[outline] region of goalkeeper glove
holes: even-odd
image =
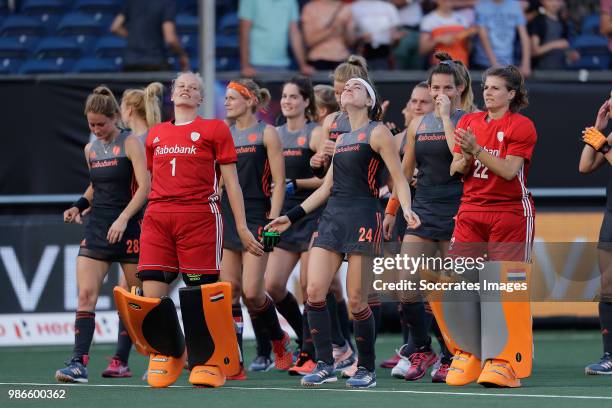
[[[610,146],[607,141],[607,139],[599,130],[594,127],[587,127],[583,132],[582,141],[591,146],[595,150],[604,154],[610,150]]]

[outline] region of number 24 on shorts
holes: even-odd
[[[359,242],[363,242],[365,241],[372,242],[372,228],[359,227]]]

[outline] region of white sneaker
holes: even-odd
[[[405,357],[398,353],[399,354],[400,358],[399,362],[393,367],[391,371],[391,375],[396,378],[403,379],[404,379],[406,374],[411,367],[411,363],[407,356]]]
[[[432,379],[436,374],[441,364],[442,354],[441,352],[438,356],[438,357],[432,367],[431,374]]]

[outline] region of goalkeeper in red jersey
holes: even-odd
[[[148,206],[143,220],[138,275],[143,283],[143,296],[116,288],[115,297],[119,312],[138,350],[149,356],[148,381],[152,387],[166,387],[174,383],[180,374],[187,358],[191,372],[189,380],[194,385],[219,386],[240,370],[240,357],[231,315],[231,288],[229,283],[217,283],[219,277],[223,240],[223,224],[217,192],[219,180],[223,175],[226,193],[232,209],[237,231],[244,249],[257,256],[263,255],[263,248],[247,227],[243,199],[236,171],[236,153],[231,134],[226,124],[220,120],[206,120],[198,117],[197,110],[203,99],[202,79],[194,73],[182,73],[174,80],[172,91],[175,117],[173,121],[162,123],[150,129],[146,142],[147,164],[153,179]],[[179,292],[185,336],[181,330],[175,307],[168,295],[170,284],[180,275],[186,284]]]

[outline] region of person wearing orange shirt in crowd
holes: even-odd
[[[438,7],[435,10],[425,16],[421,22],[420,27],[419,53],[424,56],[440,52],[446,52],[455,60],[459,60],[467,67],[469,63],[469,38],[477,33],[477,28],[469,23],[462,14],[453,11],[453,0],[437,0]],[[434,59],[432,55],[431,62],[433,63]]]

